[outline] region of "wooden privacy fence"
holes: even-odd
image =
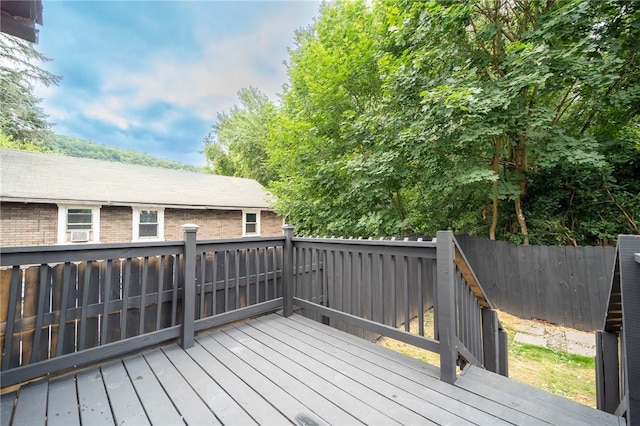
[[[535,318],[585,331],[593,331],[601,327],[601,321],[606,306],[615,248],[607,247],[520,246],[508,243],[463,235],[458,235],[457,239],[492,302],[500,309],[523,318]]]
[[[185,225],[185,241],[73,246],[16,247],[3,249],[0,261],[0,343],[3,349],[0,360],[2,387],[48,374],[96,362],[178,338],[184,348],[192,346],[197,331],[281,309],[286,317],[291,315],[295,305],[311,316],[354,332],[358,329],[391,337],[440,354],[442,379],[452,384],[456,378],[456,367],[470,363],[507,375],[506,338],[499,326],[496,312],[451,232],[439,232],[437,242],[336,240],[293,238],[293,227],[286,227],[283,237],[196,241],[196,225]],[[435,312],[434,331],[428,338],[422,320],[415,334],[409,328],[411,317],[421,317],[432,306]]]
[[[606,310],[596,333],[596,358],[597,404],[598,409],[620,416],[626,417],[627,424],[635,424],[640,422],[640,236],[622,235],[618,239],[615,254]]]

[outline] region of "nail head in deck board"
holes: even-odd
[[[141,354],[123,360],[125,367],[140,400],[144,408],[149,419],[152,424],[182,424],[183,420],[159,382]]]
[[[210,334],[218,343],[222,345],[261,372],[264,376],[304,405],[308,407],[309,411],[331,424],[356,424],[358,420],[325,398],[314,390],[298,380],[295,376],[290,375],[287,371],[271,363],[242,343],[225,333],[220,332]]]
[[[203,368],[203,370],[219,384],[224,386],[225,391],[259,424],[282,424],[287,422],[287,419],[279,412],[261,395],[250,387],[210,353],[203,348],[200,344],[197,344],[185,351],[191,358]],[[198,340],[207,336],[201,336],[196,341]]]
[[[159,348],[143,355],[169,397],[187,423],[196,425],[203,424],[221,424],[214,415],[191,387],[188,382],[184,379]]]
[[[277,331],[257,322],[251,322],[251,326],[264,335],[259,340],[280,352],[285,356],[328,381],[337,385],[342,389],[375,409],[380,410],[394,420],[406,424],[416,424],[425,423],[425,419],[401,405],[396,401],[390,400],[349,376],[327,365],[326,361],[313,358],[306,353],[285,343],[291,341],[288,337],[283,339]]]
[[[53,426],[57,425],[64,426],[79,425],[80,421],[75,376],[69,375],[49,382],[49,396],[47,411],[47,426]]]
[[[102,375],[106,390],[109,398],[116,424],[121,425],[125,424],[136,425],[141,425],[150,424],[121,360],[101,367]]]
[[[274,404],[276,408],[288,418],[291,422],[295,422],[296,416],[300,414],[312,414],[311,410],[283,390],[265,377],[246,362],[224,347],[211,336],[204,337],[198,341],[207,351],[213,355],[230,370],[257,392],[262,395],[267,396],[270,403]]]
[[[314,370],[307,369],[278,351],[281,344],[271,337],[248,325],[243,325],[237,328],[224,331],[237,340],[242,339],[244,344],[264,358],[288,372],[338,406],[348,407],[349,412],[360,421],[367,424],[399,424],[375,408],[368,405],[330,381],[324,378]]]
[[[81,423],[86,424],[113,424],[114,422],[108,398],[105,389],[101,374],[98,368],[94,368],[77,374],[77,387],[80,411]]]
[[[199,365],[183,350],[174,344],[162,349],[165,354],[185,378],[196,392],[203,397],[204,401],[220,420],[224,424],[255,424],[255,421],[237,404],[215,380],[205,373]]]

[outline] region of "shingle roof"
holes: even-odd
[[[45,154],[7,149],[0,149],[0,200],[49,203],[119,205],[147,205],[189,208],[251,208],[270,209],[270,197],[262,185],[255,180],[126,164],[49,154]]]

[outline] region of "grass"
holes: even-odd
[[[514,342],[513,339],[519,327],[540,324],[536,321],[528,321],[503,313],[499,313],[500,319],[508,334],[509,370],[509,377],[513,379],[591,407],[596,407],[595,362],[593,358],[556,351],[547,348]],[[439,355],[383,336],[376,343],[404,354],[439,367]],[[429,311],[424,317],[425,325],[425,334],[428,338],[433,336],[433,311]],[[413,319],[411,323],[411,331],[417,334],[418,326],[417,319]]]
[[[499,317],[508,334],[509,370],[509,377],[513,379],[570,399],[587,406],[596,407],[595,359],[588,357],[575,355],[542,347],[514,342],[514,337],[517,331],[528,324],[534,325],[541,323],[537,321],[526,321],[505,313],[500,313]]]

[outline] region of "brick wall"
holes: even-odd
[[[57,244],[58,208],[55,204],[0,203],[0,246],[50,245]],[[165,241],[180,240],[184,237],[181,225],[190,223],[199,224],[198,239],[238,238],[242,236],[242,210],[204,210],[174,209],[166,208],[165,213]],[[130,242],[132,238],[132,207],[103,206],[100,211],[100,239],[101,243]],[[282,236],[282,219],[271,211],[261,211],[261,236]]]
[[[241,211],[235,210],[200,210],[178,209],[165,209],[165,240],[179,240],[183,239],[183,231],[181,227],[184,224],[195,224],[199,226],[197,237],[199,239],[207,239],[236,238],[242,236],[242,216]]]
[[[133,237],[132,234],[133,220],[131,207],[109,206],[103,206],[100,210],[100,242],[104,243],[125,242],[131,242]]]
[[[277,213],[269,211],[261,211],[261,236],[279,236],[283,235],[283,219],[275,214]]]
[[[178,209],[165,209],[165,240],[181,240],[183,237],[183,231],[181,225],[189,223],[199,225],[197,236],[198,239],[238,238],[242,236],[242,210],[200,210]],[[278,236],[282,235],[282,219],[278,217],[275,213],[268,211],[261,211],[261,236]]]
[[[57,230],[58,208],[56,204],[35,204],[13,203],[0,203],[0,246],[50,245],[57,243]]]

